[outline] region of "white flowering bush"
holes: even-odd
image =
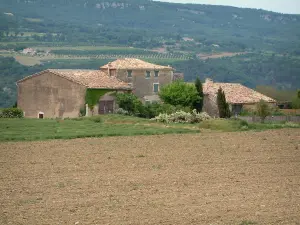
[[[116,114],[125,115],[129,115],[129,112],[128,111],[121,108],[118,108],[115,112]]]
[[[196,110],[194,110],[190,113],[182,111],[178,111],[174,113],[170,114],[162,113],[160,114],[156,117],[151,120],[153,120],[158,122],[169,123],[198,123],[202,121],[207,120],[211,118],[207,113],[197,113]]]

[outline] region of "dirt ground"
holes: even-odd
[[[26,225],[43,224],[74,224],[78,225],[89,224],[166,224],[171,225],[176,224],[244,224],[300,224],[300,129],[286,129],[260,132],[222,133],[211,133],[180,135],[126,137],[116,137],[93,139],[59,140],[36,142],[0,143],[0,224],[22,224]]]
[[[201,59],[206,59],[211,58],[216,59],[214,58],[230,57],[237,56],[235,55],[247,54],[247,52],[222,52],[223,53],[207,54],[198,54],[198,57]]]

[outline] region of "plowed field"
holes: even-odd
[[[153,136],[119,137],[92,139],[59,140],[36,142],[0,143],[0,224],[22,224],[26,225],[43,224],[127,224],[255,224],[300,224],[300,129],[285,129],[262,132],[213,133]]]

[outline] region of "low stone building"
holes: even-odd
[[[204,99],[203,111],[207,112],[209,115],[218,117],[219,113],[217,103],[217,93],[220,86],[224,92],[226,97],[226,101],[229,103],[232,114],[236,115],[240,114],[242,110],[254,110],[257,104],[261,99],[265,101],[272,107],[276,107],[276,102],[275,100],[256,91],[238,83],[216,83],[211,79],[207,79],[203,85]]]
[[[102,114],[114,111],[115,103],[114,98],[109,94],[112,92],[130,92],[131,88],[128,84],[121,81],[114,76],[111,76],[106,72],[98,70],[87,70],[49,69],[27,77],[17,82],[18,90],[18,107],[22,109],[24,112],[25,117],[36,118],[57,118],[78,117],[81,109],[85,108],[88,113],[89,111],[86,102],[86,93],[95,94],[102,97],[95,100],[96,102],[95,106],[92,112],[96,114]]]
[[[158,93],[161,87],[172,82],[173,80],[173,68],[169,66],[163,66],[150,63],[138,59],[132,58],[125,58],[123,59],[118,59],[105,65],[99,68],[101,71],[106,72],[111,76],[113,76],[129,84],[133,89],[133,93],[137,96],[144,102],[150,102],[159,101]]]

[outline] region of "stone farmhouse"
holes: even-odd
[[[148,102],[159,101],[158,93],[161,87],[172,82],[173,80],[173,68],[169,66],[165,66],[157,65],[133,58],[126,58],[122,59],[118,59],[99,68],[101,71],[106,72],[111,76],[113,76],[129,84],[133,89],[133,93],[137,96],[144,102]]]
[[[81,109],[85,107],[87,115],[93,114],[104,114],[114,112],[117,107],[113,93],[120,92],[132,92],[140,98],[144,102],[151,102],[159,100],[158,93],[161,87],[172,82],[173,78],[173,68],[169,66],[163,66],[152,64],[138,59],[126,58],[124,59],[119,59],[101,67],[99,70],[89,70],[49,69],[17,81],[18,93],[18,107],[24,111],[25,117],[36,118],[57,118],[78,117]],[[91,111],[86,103],[86,94],[91,90],[103,93]]]
[[[206,78],[204,85],[203,83],[204,101],[203,110],[212,116],[219,116],[217,104],[217,93],[220,86],[224,92],[226,97],[226,101],[229,103],[231,111],[234,115],[240,114],[242,110],[251,110],[255,109],[255,106],[261,99],[265,101],[272,107],[276,107],[276,101],[273,99],[258,92],[254,90],[244,86],[238,83],[216,83],[212,79]]]
[[[115,77],[103,72],[99,70],[73,70],[63,69],[59,70],[49,69],[17,81],[18,91],[18,107],[24,111],[25,117],[34,118],[55,118],[78,117],[81,108],[84,107],[88,108],[85,104],[85,97],[88,90],[103,90],[106,94],[99,99],[99,103],[94,107],[97,114],[104,113],[106,109],[113,111],[114,107],[114,99],[108,95],[110,92],[117,91],[126,92],[131,91],[131,87],[126,83],[119,80]]]

